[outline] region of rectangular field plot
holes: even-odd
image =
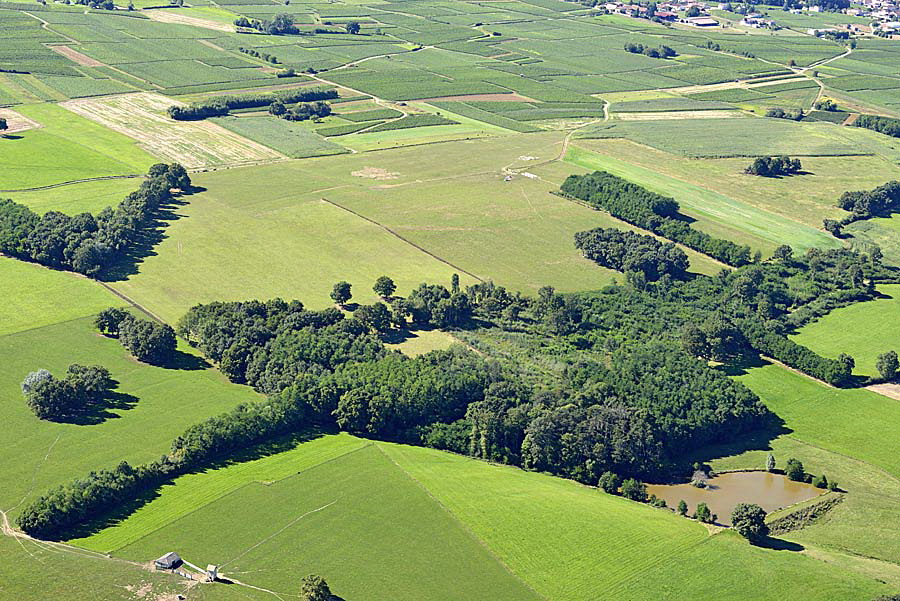
[[[269,116],[253,116],[251,117],[229,117],[217,118],[212,121],[231,131],[262,144],[291,158],[303,158],[348,153],[345,148],[333,142],[328,141],[304,125]]]
[[[217,166],[249,164],[284,159],[284,155],[259,143],[249,140],[214,123],[205,121],[193,122],[171,120],[165,113],[166,108],[177,102],[155,93],[137,93],[128,95],[70,101],[61,104],[68,110],[93,120],[105,126],[138,140],[141,147],[162,160],[179,162],[189,169]]]
[[[849,142],[834,125],[825,123],[799,123],[776,119],[757,118],[743,119],[717,119],[648,121],[608,124],[587,129],[578,136],[586,138],[624,138],[676,154],[695,157],[710,157],[767,156],[783,154],[805,156],[845,156],[869,154]]]

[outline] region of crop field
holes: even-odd
[[[130,138],[50,104],[19,106],[15,110],[43,126],[0,139],[0,147],[6,149],[0,156],[0,189],[17,190],[94,177],[141,174],[156,161]]]
[[[578,134],[579,137],[598,139],[624,138],[675,154],[693,157],[708,157],[712,158],[787,154],[801,156],[849,156],[866,154],[843,138],[837,127],[826,123],[800,123],[784,120],[762,119],[716,119],[693,120],[648,121],[606,124],[591,127]]]
[[[900,322],[890,317],[900,312],[900,285],[884,285],[879,288],[882,298],[864,303],[859,303],[835,310],[819,320],[804,327],[792,338],[797,342],[806,346],[825,356],[836,357],[841,351],[852,355],[856,361],[855,373],[867,376],[878,376],[875,366],[878,355],[900,346]]]
[[[305,158],[346,153],[346,149],[335,143],[327,140],[317,133],[301,124],[267,116],[248,116],[246,117],[230,117],[216,118],[211,121],[230,131],[268,147],[290,158]]]
[[[197,168],[265,162],[283,159],[284,155],[259,143],[249,140],[214,123],[205,121],[173,121],[164,115],[166,108],[176,103],[163,96],[152,93],[138,93],[104,98],[69,101],[61,105],[69,110],[134,139],[149,153],[166,161],[178,161],[187,168]]]

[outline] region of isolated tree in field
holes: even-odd
[[[301,583],[300,594],[301,601],[330,601],[332,597],[331,591],[325,579],[317,575],[309,575],[304,578]]]
[[[699,503],[696,509],[694,514],[694,518],[701,522],[706,523],[711,523],[714,521],[711,512],[708,507],[706,503]]]
[[[357,22],[348,22],[345,26],[345,30],[350,34],[354,35],[360,33],[360,24]]]
[[[330,295],[331,299],[339,306],[344,306],[352,297],[351,288],[351,284],[345,281],[340,281],[333,286],[333,289]]]
[[[768,472],[772,472],[775,470],[776,464],[775,458],[773,454],[769,453],[766,460],[766,469]]]
[[[678,504],[677,509],[678,514],[682,516],[686,516],[688,511],[688,506],[684,499],[680,500]]]
[[[114,307],[110,307],[100,312],[95,319],[95,326],[103,333],[108,335],[117,336],[119,332],[120,325],[124,320],[130,316],[126,311]]]
[[[647,498],[647,494],[646,485],[639,481],[638,480],[629,478],[623,481],[622,486],[622,496],[629,499],[640,502],[646,502]]]
[[[396,290],[396,286],[394,282],[390,277],[383,275],[376,280],[373,286],[373,291],[384,299],[388,299],[393,295]]]
[[[739,503],[734,509],[731,516],[732,526],[737,532],[752,542],[757,542],[766,536],[769,531],[768,527],[765,522],[766,512],[759,506],[755,504]]]
[[[802,462],[794,458],[792,458],[787,461],[785,468],[785,474],[790,480],[801,482],[805,481],[806,477],[806,473]]]
[[[896,351],[891,350],[878,356],[876,367],[883,379],[889,381],[894,379],[900,370],[900,361],[898,361],[898,355]]]
[[[609,494],[617,494],[621,481],[620,477],[612,471],[606,471],[599,477],[597,487]]]
[[[6,131],[8,128],[8,123],[6,119],[1,117],[0,118],[0,132]]]

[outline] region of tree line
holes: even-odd
[[[266,19],[261,20],[257,19],[249,19],[245,16],[241,16],[234,20],[234,24],[237,28],[250,29],[256,30],[271,35],[294,35],[300,33],[294,22],[294,15],[287,13],[278,13],[271,21]]]
[[[125,254],[140,237],[144,230],[153,227],[158,209],[172,200],[175,194],[172,190],[187,191],[191,190],[191,180],[185,169],[179,163],[157,164],[151,167],[147,178],[115,208],[107,207],[95,216],[89,213],[82,213],[72,216],[56,211],[49,211],[43,215],[39,215],[26,206],[7,199],[0,199],[0,252],[17,258],[42,264],[51,268],[69,270],[93,277]]]
[[[793,175],[802,172],[802,165],[799,159],[786,156],[780,156],[776,157],[757,157],[745,170],[745,174],[767,177],[776,177],[788,175]]]
[[[686,221],[678,218],[679,205],[675,199],[657,194],[624,179],[603,171],[596,171],[589,174],[568,176],[561,188],[562,193],[586,202],[596,208],[605,210],[615,217],[701,252],[732,266],[746,265],[751,262],[751,251],[749,246],[736,244],[727,240],[715,238],[690,226]]]
[[[639,43],[626,43],[624,46],[624,50],[629,53],[642,54],[652,58],[660,58],[665,59],[677,56],[677,52],[670,47],[663,45],[657,47],[653,47]]]
[[[279,91],[265,94],[255,93],[239,95],[223,95],[210,98],[184,106],[172,105],[167,110],[168,115],[174,120],[200,120],[210,117],[223,116],[228,115],[230,110],[249,108],[264,108],[276,103],[284,105],[302,102],[310,102],[338,98],[338,92],[335,88],[313,87]]]
[[[875,115],[862,114],[853,122],[853,126],[866,128],[892,137],[900,137],[900,119],[893,118]]]
[[[871,190],[849,191],[843,193],[838,200],[837,206],[850,213],[841,220],[825,219],[823,222],[824,228],[838,238],[843,236],[842,228],[847,225],[856,221],[869,219],[876,216],[888,217],[894,212],[900,211],[900,181],[893,180]]]

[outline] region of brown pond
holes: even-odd
[[[717,524],[731,525],[731,512],[738,503],[754,503],[762,507],[767,513],[814,497],[825,492],[809,484],[796,482],[782,475],[761,471],[724,473],[708,480],[708,488],[698,488],[689,483],[668,485],[647,485],[647,492],[665,500],[670,508],[677,508],[679,501],[683,499],[688,504],[689,516],[693,514],[698,504],[705,501],[711,512],[718,515]]]

